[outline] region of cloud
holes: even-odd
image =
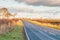
[[[22,1],[25,2],[28,4],[33,5],[42,5],[53,6],[60,6],[60,0],[22,0]],[[16,1],[21,2],[21,1],[21,0],[19,1],[20,0],[16,0]]]
[[[25,0],[14,0],[18,2],[23,2]]]

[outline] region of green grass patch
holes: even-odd
[[[0,35],[0,40],[25,40],[24,34],[23,31],[23,27],[19,26],[17,27],[16,28],[16,29],[5,35]]]

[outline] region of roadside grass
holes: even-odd
[[[60,30],[60,26],[51,24],[49,23],[43,23],[35,21],[27,20],[25,21],[28,21],[37,25],[43,26],[56,29],[59,30]]]
[[[24,35],[25,37],[24,33],[23,28],[22,26],[18,26],[14,29],[16,30],[14,30],[9,33],[5,35],[0,35],[0,40],[25,40],[25,39]]]

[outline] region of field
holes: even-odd
[[[41,20],[41,21],[38,19],[25,19],[25,20],[35,24],[38,25],[47,27],[52,28],[59,30],[60,30],[60,22],[57,22],[56,19],[53,23],[53,20],[49,21],[46,20],[46,21]]]

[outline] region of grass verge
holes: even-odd
[[[21,26],[17,26],[16,29],[5,35],[0,35],[0,40],[25,40],[24,34],[23,31],[23,27]]]

